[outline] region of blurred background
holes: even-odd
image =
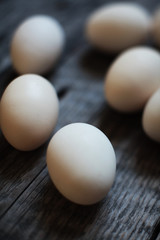
[[[85,37],[85,22],[89,15],[96,9],[102,5],[118,1],[96,0],[34,0],[30,1],[22,0],[0,0],[0,96],[8,84],[12,80],[18,75],[12,66],[10,58],[10,44],[13,33],[19,24],[28,17],[37,14],[44,14],[52,16],[60,22],[65,31],[66,41],[64,51],[58,63],[45,77],[52,82],[56,89],[60,100],[60,113],[55,132],[66,124],[77,121],[90,123],[101,129],[110,139],[115,149],[117,158],[117,173],[115,183],[105,200],[96,205],[87,207],[79,206],[69,202],[55,189],[48,175],[45,155],[48,142],[40,148],[32,152],[20,152],[11,147],[0,132],[0,159],[1,163],[0,174],[0,240],[43,240],[61,240],[65,239],[86,240],[158,240],[158,234],[160,230],[160,183],[159,144],[151,140],[144,134],[141,124],[141,112],[136,114],[120,114],[109,107],[104,98],[103,90],[104,76],[109,66],[116,56],[102,53],[90,45]],[[152,14],[157,8],[160,0],[137,0],[136,2],[142,5]],[[155,46],[150,39],[148,45]]]

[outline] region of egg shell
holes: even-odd
[[[152,139],[156,141],[160,142],[160,87],[150,98],[147,103],[144,109],[142,120],[143,128],[146,134]]]
[[[99,201],[105,197],[112,185],[115,177],[116,165],[115,153],[111,144],[107,137],[98,129],[91,125],[83,123],[74,123],[66,126],[61,129],[54,135],[49,144],[47,151],[47,164],[49,173],[52,180],[58,190],[68,199],[74,202],[79,204],[86,205],[93,204]]]
[[[86,35],[91,44],[95,45],[97,47],[102,50],[115,53],[123,50],[130,47],[143,43],[147,38],[149,34],[151,25],[151,20],[150,16],[146,10],[138,4],[132,3],[126,3],[120,2],[122,3],[115,3],[103,6],[92,14],[87,21],[86,26]]]
[[[63,49],[64,43],[64,32],[61,26],[56,19],[43,15],[36,15],[29,18],[22,22],[15,32],[11,44],[11,57],[13,65],[17,72],[21,74],[32,73],[39,74],[43,74],[50,70],[54,66],[61,54]]]
[[[160,47],[160,8],[158,8],[153,17],[152,26],[152,35],[157,45]]]
[[[3,133],[5,137],[12,146],[19,150],[27,151],[35,149],[44,143],[50,136],[52,132],[57,121],[59,106],[58,99],[54,88],[47,80],[40,76],[33,74],[27,74],[19,77],[12,81],[8,86],[4,92],[2,96],[0,108],[0,116],[1,128]]]
[[[159,52],[151,48],[147,47],[135,47],[124,52],[113,62],[109,70],[106,75],[105,79],[105,83],[104,87],[106,99],[111,106],[117,110],[124,112],[132,112],[137,111],[142,109],[149,98],[153,93],[156,89],[160,87],[160,56]]]

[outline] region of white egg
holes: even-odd
[[[157,45],[160,47],[160,7],[155,13],[153,18],[152,27],[152,35]]]
[[[153,93],[156,89],[160,87],[160,56],[159,52],[151,48],[147,47],[135,47],[124,52],[114,61],[106,75],[105,80],[105,95],[108,102],[112,107],[120,111],[127,112],[131,112],[136,111],[142,109],[149,98]]]
[[[151,138],[156,141],[160,142],[160,89],[158,89],[150,98],[147,103],[144,110],[143,115],[142,121],[143,125],[143,128],[146,134]]]
[[[105,51],[112,52],[118,52],[135,45],[143,43],[147,38],[150,31],[151,20],[149,15],[145,9],[137,4],[133,3],[126,3],[120,2],[122,3],[115,3],[104,6],[97,10],[91,15],[87,21],[86,26],[86,35],[88,39],[92,44],[101,49]]]
[[[98,129],[91,125],[83,123],[74,123],[66,126],[61,129],[54,135],[49,144],[47,151],[47,164],[49,173],[52,180],[58,190],[68,199],[74,202],[79,204],[86,205],[93,204],[99,201],[105,197],[112,185],[115,177],[116,165],[115,153],[111,144],[107,137]]]
[[[57,61],[61,54],[63,49],[64,43],[64,32],[62,28],[58,22],[54,19],[48,16],[42,15],[37,15],[27,19],[23,22],[20,25],[15,32],[11,44],[11,56],[14,68],[16,69],[18,73],[22,74],[31,73],[41,74],[45,73],[52,68]]]
[[[12,146],[20,150],[27,151],[35,149],[44,143],[50,136],[52,132],[57,121],[59,107],[58,100],[54,87],[45,79],[43,77],[33,74],[27,74],[19,77],[12,81],[5,90],[2,96],[0,108],[0,116],[1,128],[3,133],[5,137]]]

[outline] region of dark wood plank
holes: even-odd
[[[126,115],[115,112],[106,104],[103,94],[103,79],[107,69],[114,57],[101,54],[91,48],[84,38],[83,31],[86,17],[92,10],[106,1],[99,0],[77,1],[65,0],[61,1],[51,0],[30,2],[22,0],[11,1],[7,0],[0,2],[0,19],[2,23],[0,27],[0,38],[1,44],[0,57],[1,94],[9,82],[16,76],[9,59],[9,43],[13,30],[21,20],[30,15],[37,13],[45,13],[56,17],[62,24],[66,33],[66,48],[60,63],[46,77],[51,81],[58,91],[60,99],[60,116],[55,131],[68,123],[80,121],[90,123],[98,127],[109,137],[115,148],[117,159],[117,172],[114,186],[104,200],[98,204],[87,207],[77,205],[68,201],[59,194],[49,179],[45,161],[46,148],[48,143],[35,151],[26,153],[17,151],[10,146],[1,134],[0,157],[1,161],[0,176],[0,239],[5,240],[34,239],[32,240],[43,239],[47,240],[72,239],[98,240],[105,239],[158,239],[160,211],[160,159],[159,144],[148,139],[142,131],[141,122],[141,114]],[[158,1],[139,1],[151,11],[156,8]]]

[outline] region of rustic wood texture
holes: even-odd
[[[0,132],[0,159],[1,163],[0,172],[0,240],[61,240],[65,239],[88,240],[120,239],[125,240],[160,240],[160,144],[151,141],[144,133],[141,126],[141,113],[135,114],[120,114],[110,108],[104,99],[103,88],[104,75],[115,56],[100,53],[92,48],[87,42],[84,36],[84,26],[87,16],[96,8],[109,1],[103,0],[37,0],[30,1],[20,0],[1,0],[0,5],[0,95],[8,83],[17,76],[12,67],[9,54],[10,41],[14,30],[21,21],[31,15],[41,13],[51,15],[58,19],[64,28],[66,35],[66,46],[62,58],[55,68],[46,76],[54,85],[58,93],[60,101],[60,113],[55,132],[66,124],[74,122],[86,122],[94,125],[101,129],[110,139],[115,149],[117,158],[117,172],[115,181],[111,190],[104,200],[92,206],[80,206],[67,201],[56,189],[49,178],[46,163],[46,150],[48,142],[38,149],[31,152],[21,152],[16,150],[8,144]],[[159,0],[138,0],[142,5],[152,12],[158,5]]]

